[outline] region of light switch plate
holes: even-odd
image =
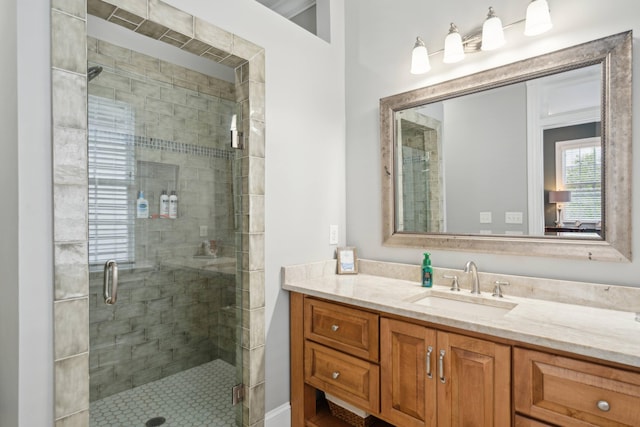
[[[200,225],[199,228],[199,236],[202,237],[206,237],[208,234],[208,226],[204,225]]]
[[[522,224],[523,222],[523,213],[521,212],[505,212],[505,223],[508,224]]]
[[[339,240],[339,230],[338,225],[330,225],[329,234],[329,244],[332,245],[337,245]]]
[[[492,223],[492,212],[480,212],[480,223],[483,224],[488,224]]]

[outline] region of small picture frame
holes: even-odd
[[[358,274],[356,247],[339,247],[336,249],[337,257],[337,274]]]

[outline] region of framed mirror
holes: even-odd
[[[380,99],[384,245],[391,246],[561,257],[613,261],[629,261],[631,257],[631,212],[632,32],[625,32],[487,71]]]

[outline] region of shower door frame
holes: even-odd
[[[56,427],[89,426],[89,324],[87,162],[87,6],[84,0],[51,2],[51,48],[54,229],[54,417]],[[264,137],[264,82],[265,54],[263,48],[158,0],[117,1],[93,1],[100,6],[118,9],[144,20],[188,36],[191,40],[211,46],[221,55],[218,62],[235,67],[236,78],[236,101],[242,105],[242,130],[245,136],[245,145],[242,151],[242,222],[240,228],[241,248],[236,257],[241,283],[236,284],[242,291],[242,312],[241,339],[243,368],[242,372],[245,394],[242,411],[243,426],[263,425],[264,421],[264,155],[265,142]]]

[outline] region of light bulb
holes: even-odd
[[[486,51],[497,49],[505,44],[503,28],[501,20],[496,16],[492,7],[489,7],[489,11],[486,19],[483,25],[482,34],[482,41],[481,50]]]
[[[413,74],[422,74],[428,72],[431,68],[429,60],[428,52],[424,43],[420,37],[417,37],[413,50],[412,55],[411,70],[409,71]]]
[[[532,0],[527,9],[526,16],[525,29],[524,34],[527,36],[533,36],[541,34],[551,29],[552,25],[548,4],[546,0]]]
[[[445,39],[444,48],[444,54],[443,63],[455,63],[463,60],[465,55],[463,46],[462,39],[456,26],[451,22],[449,33]]]

